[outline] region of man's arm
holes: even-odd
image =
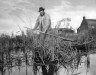
[[[44,33],[46,33],[51,26],[51,20],[49,15],[47,15],[46,18],[45,22],[46,20],[45,24],[46,22],[46,27]]]
[[[39,25],[39,16],[36,21],[35,27],[32,29],[36,30]]]

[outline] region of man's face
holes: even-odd
[[[44,15],[44,11],[42,11],[44,10],[40,11],[40,15],[43,16]]]

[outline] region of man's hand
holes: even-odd
[[[39,35],[40,33],[40,31],[38,30],[33,30],[33,33]]]

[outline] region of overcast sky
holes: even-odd
[[[85,16],[86,16],[86,18],[96,19],[96,0],[0,0],[0,33],[7,33],[5,32],[9,33],[13,32],[15,33],[20,30],[21,27],[21,30],[24,30],[24,26],[27,27],[33,27],[35,23],[36,19],[39,14],[38,12],[38,8],[41,6],[45,7],[46,10],[44,11],[50,15],[52,22],[53,27],[54,27],[57,21],[63,18],[70,17],[68,18],[72,18],[71,19],[70,25],[76,30],[79,26],[82,20],[82,17]],[[19,24],[20,28],[18,26]]]

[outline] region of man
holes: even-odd
[[[51,27],[51,21],[50,17],[47,13],[46,14],[44,10],[46,9],[42,7],[40,7],[39,10],[40,15],[38,17],[35,25],[34,30],[38,30],[44,33],[47,33],[48,31]]]
[[[35,26],[33,30],[34,30],[34,31],[36,34],[41,34],[39,35],[40,42],[42,46],[44,45],[44,41],[46,37],[46,34],[50,28],[51,29],[51,19],[50,18],[50,16],[47,13],[46,14],[44,10],[46,9],[42,7],[39,8],[39,13],[41,14],[38,17],[36,21],[36,23]],[[40,32],[41,32],[41,33]],[[42,34],[43,33],[43,34]]]
[[[40,35],[37,35],[37,39],[39,37],[40,42],[39,42],[41,44],[41,46],[44,46],[44,42],[46,37],[46,34],[51,27],[51,19],[50,19],[50,16],[47,13],[46,14],[44,10],[46,9],[42,7],[39,8],[39,13],[41,14],[38,17],[36,21],[36,23],[35,26],[33,30],[33,32]],[[37,74],[36,68],[38,67],[34,64],[34,69],[36,71],[35,74]],[[39,30],[40,32],[43,32],[39,34]],[[43,33],[43,34],[42,34]]]

